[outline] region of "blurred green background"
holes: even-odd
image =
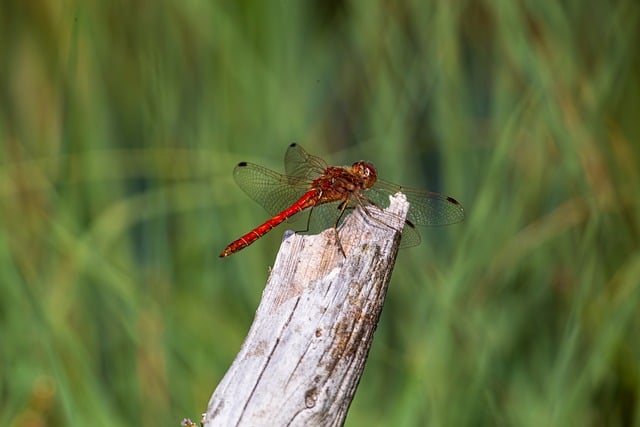
[[[640,4],[636,1],[320,1],[3,1],[0,18],[0,426],[176,426],[184,416],[196,420],[233,359],[249,327],[285,226],[227,260],[216,257],[225,245],[264,220],[268,215],[234,185],[231,171],[239,160],[253,161],[281,171],[284,150],[293,140],[336,165],[364,159],[374,162],[385,179],[454,196],[466,206],[467,220],[455,226],[422,229],[423,244],[400,252],[387,301],[365,372],[347,419],[348,426],[640,426]]]

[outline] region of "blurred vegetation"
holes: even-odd
[[[423,245],[401,251],[369,361],[346,423],[350,426],[640,426],[640,4],[634,0],[604,1],[334,1],[288,2],[217,1],[4,1],[0,16],[0,426],[176,426],[184,416],[198,419],[215,387],[231,363],[249,327],[284,227],[228,260],[216,257],[225,245],[265,219],[267,215],[233,184],[233,164],[247,159],[281,171],[284,151],[292,140],[337,165],[367,158],[387,180],[444,192],[462,201],[469,215],[462,225],[422,230]]]

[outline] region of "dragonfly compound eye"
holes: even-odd
[[[361,161],[353,164],[352,167],[354,171],[360,176],[363,181],[363,185],[365,188],[369,188],[373,186],[377,179],[377,171],[375,167],[370,163]]]

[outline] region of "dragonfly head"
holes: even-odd
[[[364,189],[371,188],[375,183],[377,179],[377,171],[375,167],[370,162],[360,161],[353,164],[352,167],[353,171],[362,179],[362,184]]]

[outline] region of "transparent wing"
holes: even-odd
[[[451,197],[437,193],[393,184],[379,179],[372,188],[364,192],[365,196],[379,206],[385,209],[389,204],[389,196],[400,191],[407,197],[410,207],[407,217],[408,221],[414,225],[425,226],[434,226],[458,223],[464,220],[464,210],[461,204],[456,200]]]
[[[367,211],[381,207],[376,203],[372,206],[365,201],[352,199],[349,203],[348,207],[340,218],[338,222],[337,221],[340,214],[340,203],[330,203],[321,205],[314,208],[311,212],[309,231],[311,233],[317,233],[333,226],[337,223],[338,227],[342,224],[347,216],[353,213],[353,211],[358,205]],[[421,241],[420,234],[413,225],[406,222],[402,232],[401,247],[409,247],[418,245]],[[390,218],[395,214],[377,211],[371,217],[382,226],[393,227],[389,224],[399,223],[397,218]],[[387,207],[388,205],[388,197],[387,199]]]
[[[310,189],[310,181],[298,178],[286,176],[256,164],[245,162],[241,162],[235,168],[233,172],[233,177],[237,184],[248,196],[259,204],[268,212],[273,215],[277,214],[298,200],[304,193]]]
[[[247,162],[242,162],[237,165],[233,173],[234,178],[239,187],[251,198],[273,215],[277,214],[295,202],[307,191],[311,188],[312,181],[323,173],[328,166],[321,158],[308,154],[300,145],[293,143],[288,148],[285,154],[285,171],[284,175],[259,165]]]
[[[296,143],[292,143],[288,148],[285,154],[285,174],[290,177],[309,181],[310,182],[323,173],[328,166],[325,161],[318,157],[308,154],[301,146]]]

